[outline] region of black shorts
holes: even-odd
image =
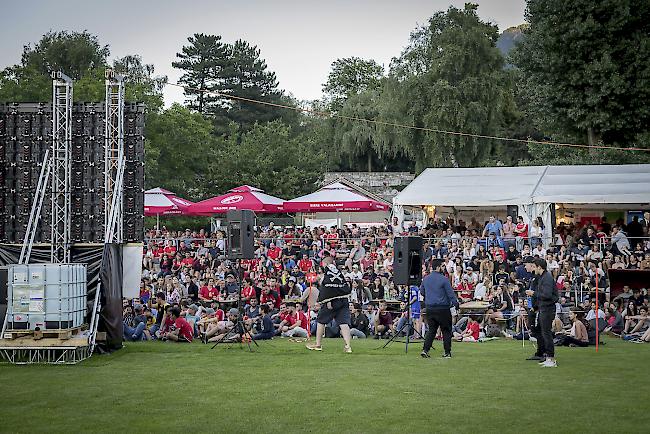
[[[337,325],[345,324],[350,325],[351,320],[351,316],[349,308],[349,301],[345,298],[339,298],[328,302],[332,305],[332,310],[327,307],[328,303],[324,303],[323,302],[317,316],[317,322],[321,324],[328,324],[335,318]]]

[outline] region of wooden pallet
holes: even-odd
[[[6,330],[2,338],[6,340],[11,340],[23,337],[30,337],[34,340],[37,340],[45,338],[55,338],[61,340],[66,340],[71,338],[81,330],[81,327],[73,327],[75,328],[63,329],[53,329],[36,331],[32,330]]]

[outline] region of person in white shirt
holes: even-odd
[[[544,259],[546,256],[546,251],[541,244],[539,244],[532,250],[531,255],[532,256],[538,256],[542,259]]]
[[[466,270],[467,271],[468,281],[473,285],[477,285],[479,281],[479,275],[478,273],[474,271],[472,267],[468,266]]]
[[[474,291],[474,300],[486,300],[488,297],[489,291],[491,287],[491,278],[487,277],[480,283],[478,283]]]
[[[532,224],[529,228],[529,237],[531,245],[536,245],[541,244],[542,234],[543,236],[542,230],[537,221],[538,220],[534,220],[533,219]],[[543,256],[539,257],[543,258]]]
[[[586,257],[587,260],[591,260],[602,261],[603,257],[603,253],[602,252],[597,244],[594,244],[591,249],[587,252]]]
[[[589,321],[596,318],[596,307],[595,302],[591,302],[591,310],[587,313],[586,320]],[[599,307],[598,312],[598,318],[601,319],[605,320],[606,316],[604,312]]]

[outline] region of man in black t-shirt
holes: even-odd
[[[352,352],[350,345],[351,340],[350,327],[349,326],[351,319],[348,300],[351,290],[342,272],[334,263],[334,258],[326,255],[322,262],[324,268],[320,284],[320,289],[318,297],[318,301],[321,307],[318,313],[317,320],[316,343],[312,345],[306,345],[309,350],[322,351],[321,343],[322,337],[325,331],[326,325],[335,320],[340,329],[341,334],[345,342],[344,352],[348,353]]]

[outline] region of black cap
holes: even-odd
[[[534,263],[534,258],[531,256],[525,256],[527,257],[523,258],[523,263]]]

